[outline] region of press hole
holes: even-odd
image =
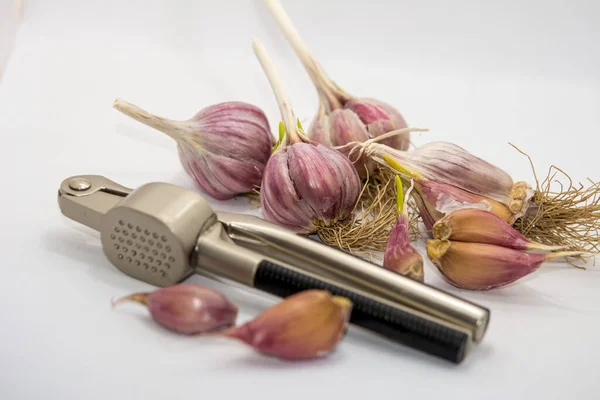
[[[168,269],[172,268],[171,267],[169,263],[165,263],[164,266]]]
[[[113,233],[111,233],[110,236],[111,239],[115,240],[116,239],[116,235]]]
[[[166,252],[171,252],[171,247],[170,246],[166,246],[165,249]]]
[[[127,244],[131,246],[132,244],[133,246],[133,244],[132,240],[127,240]]]
[[[127,253],[128,252],[128,248],[127,247],[123,247],[123,249],[122,249],[124,253]]]
[[[146,240],[145,237],[140,237],[140,241],[143,243],[145,243]]]
[[[144,246],[144,250],[145,252],[149,252],[150,250],[148,246]]]
[[[133,256],[135,257],[137,254],[138,253],[134,250],[133,249],[131,253],[132,255]]]
[[[123,243],[124,241],[123,237],[119,237],[118,240],[120,243]]]
[[[160,267],[162,264],[163,263],[159,260],[156,260],[156,265]]]
[[[118,221],[119,225],[123,226],[124,225],[124,221],[122,220],[120,220]]]
[[[162,270],[161,269],[160,273],[163,278],[166,274],[166,272]]]
[[[150,266],[146,263],[143,264],[143,265],[145,269],[148,269],[149,267]]]
[[[175,262],[175,257],[171,256],[169,256],[169,261],[171,262]]]
[[[160,256],[163,260],[166,259],[166,255],[164,252],[160,254]]]
[[[135,246],[138,250],[141,249],[141,245],[138,243],[136,243]]]
[[[149,245],[152,246],[156,243],[154,241],[150,239],[148,242]]]
[[[160,243],[157,243],[156,246],[158,249],[162,249],[163,247],[164,246]]]
[[[129,234],[130,233],[126,230],[123,230],[123,234],[124,236],[128,236]]]
[[[123,260],[123,254],[119,254],[118,253],[117,258],[121,260],[122,258]]]
[[[167,237],[163,235],[162,237],[161,235],[161,239],[164,243],[165,242],[167,241]]]
[[[144,253],[140,253],[140,259],[142,259],[142,260],[146,258],[144,257],[146,257]]]
[[[150,256],[148,258],[148,262],[151,263],[154,261],[154,258]]]
[[[120,229],[117,227],[115,227],[114,230],[117,234],[118,233],[120,232]]]
[[[152,235],[154,239],[158,239],[159,237],[159,236],[155,231]]]
[[[135,264],[136,266],[140,266],[140,261],[136,260],[135,259]]]
[[[152,249],[152,254],[155,256],[159,255],[158,254],[158,252],[155,248],[153,251]]]
[[[148,236],[149,234],[150,236],[150,231],[147,229],[145,229],[144,232],[144,234]]]
[[[156,267],[152,267],[151,270],[153,272],[157,272],[157,268]]]
[[[132,262],[132,258],[131,257],[127,257],[127,262],[131,263]]]
[[[117,249],[117,251],[120,247],[120,245],[116,243],[114,245],[115,249]]]
[[[137,239],[138,236],[136,235],[138,234],[132,233],[132,237],[133,239]]]
[[[130,223],[127,224],[127,225],[129,229],[133,229],[133,225]]]
[[[139,233],[143,230],[138,226],[135,227],[137,228],[135,228],[138,233]]]

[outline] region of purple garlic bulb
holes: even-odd
[[[268,220],[299,233],[313,233],[321,225],[329,226],[350,216],[359,197],[361,188],[360,180],[354,167],[348,158],[331,148],[310,141],[293,112],[274,68],[263,46],[255,40],[252,46],[268,78],[279,105],[283,121],[280,125],[280,138],[275,151],[267,163],[262,180],[260,196],[264,214]]]
[[[132,118],[167,134],[176,141],[181,163],[187,173],[191,176],[198,187],[212,197],[219,200],[229,199],[237,195],[252,191],[261,182],[264,169],[271,154],[274,141],[266,115],[257,107],[243,102],[226,102],[206,107],[188,121],[175,121],[153,115],[130,103],[117,99],[114,103],[113,107]]]
[[[390,132],[407,128],[407,124],[403,116],[394,108],[390,105],[380,101],[368,98],[357,98],[341,90],[335,82],[329,78],[322,68],[312,55],[291,21],[277,0],[266,0],[267,6],[288,41],[303,64],[319,94],[320,104],[319,111],[308,128],[308,137],[315,141],[328,146],[338,147],[353,142],[363,142],[369,139],[373,139]],[[380,142],[399,150],[407,150],[410,139],[410,132],[404,132],[384,139]],[[359,160],[353,160],[359,175],[363,178],[375,170],[376,164],[362,156]],[[349,147],[338,149],[348,156]]]
[[[231,302],[220,292],[195,284],[179,284],[158,289],[149,293],[135,293],[122,298],[113,303],[113,305],[128,301],[134,301],[146,305],[153,319],[168,329],[175,332],[189,335],[218,332],[234,326],[237,317],[238,309],[236,305]]]

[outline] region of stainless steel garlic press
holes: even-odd
[[[227,282],[235,282],[283,297],[311,288],[319,288],[350,298],[354,305],[350,322],[403,344],[458,363],[464,358],[468,343],[482,341],[491,313],[485,308],[379,267],[363,260],[291,232],[267,221],[250,215],[215,212],[199,193],[172,184],[157,182],[145,184],[133,190],[98,175],[82,175],[68,178],[61,183],[58,193],[59,207],[65,216],[99,231],[104,252],[109,261],[127,275],[157,286],[165,286],[175,284],[196,273]]]

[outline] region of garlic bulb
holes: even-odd
[[[536,253],[527,253],[505,247],[488,244],[463,242],[434,239],[427,242],[427,252],[430,259],[450,283],[460,288],[471,290],[488,290],[507,285],[534,272],[546,261],[571,256],[581,255],[581,252],[564,252],[540,254]]]
[[[221,331],[234,325],[237,317],[238,309],[236,305],[231,302],[220,292],[195,284],[180,284],[161,288],[149,293],[135,293],[122,298],[112,304],[116,305],[128,301],[133,301],[146,305],[153,319],[171,331],[191,335]]]
[[[390,105],[380,101],[368,98],[357,98],[341,90],[335,82],[330,79],[313,57],[289,18],[277,0],[266,0],[266,4],[286,38],[303,64],[318,92],[320,101],[320,107],[308,130],[308,135],[311,139],[328,146],[343,146],[348,143],[357,141],[361,142],[381,135],[388,132],[406,128],[407,124],[403,116]],[[408,148],[410,136],[406,133],[385,139],[384,143],[398,150],[404,150]],[[373,172],[375,165],[367,159],[362,159],[355,163],[359,175],[364,178],[367,174]]]
[[[193,179],[198,187],[215,199],[224,200],[251,191],[260,184],[265,166],[270,156],[274,142],[266,115],[257,107],[243,102],[227,102],[206,107],[188,121],[175,121],[156,116],[118,98],[113,104],[114,108],[131,117],[168,135],[176,141],[181,163],[185,170]]]
[[[269,220],[299,233],[313,233],[321,223],[328,226],[346,218],[350,215],[358,199],[361,187],[359,178],[351,162],[341,154],[331,148],[310,142],[292,111],[289,101],[285,95],[281,83],[263,46],[258,41],[254,41],[253,48],[270,83],[279,105],[283,120],[280,130],[283,134],[284,143],[280,143],[265,167],[260,196],[265,217]]]
[[[268,309],[252,321],[225,332],[225,336],[241,340],[260,352],[289,360],[311,359],[324,356],[330,352],[343,337],[347,327],[352,307],[352,303],[345,297],[331,296],[330,292],[319,290],[307,290],[288,297],[281,302]]]
[[[397,175],[396,178],[398,219],[395,226],[392,231],[385,251],[383,264],[384,268],[388,269],[421,282],[424,281],[423,258],[410,243],[409,236],[409,220],[407,203],[413,186],[408,189],[406,194],[404,194],[401,180]]]

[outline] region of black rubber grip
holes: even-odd
[[[332,294],[345,297],[352,301],[353,307],[350,319],[351,323],[381,335],[391,340],[459,364],[464,358],[469,335],[464,332],[454,329],[403,310],[380,302],[357,293],[299,272],[294,271],[264,259],[259,265],[256,272],[254,284],[256,288],[280,297],[286,297],[304,290],[313,289],[327,290]]]

